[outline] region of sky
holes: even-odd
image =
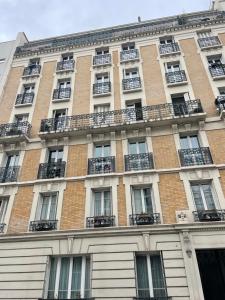
[[[24,32],[29,40],[33,40],[50,37],[107,27],[136,22],[139,15],[143,21],[156,18],[209,9],[211,0],[110,0],[19,0],[0,0],[0,41],[6,41],[15,39],[17,32]]]

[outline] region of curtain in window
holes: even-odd
[[[4,199],[6,198],[0,200],[0,223],[3,223],[4,221],[4,219],[8,203],[8,199]]]
[[[214,209],[216,208],[215,205],[212,193],[211,186],[208,184],[204,184],[206,185],[202,185],[202,189],[205,197],[207,208],[207,209],[211,210],[209,209]]]
[[[142,203],[141,190],[139,189],[134,189],[133,193],[134,197],[134,206],[135,214],[140,214],[144,212],[144,208],[142,207]]]
[[[148,274],[147,265],[147,260],[146,256],[138,256],[136,257],[137,271],[137,276],[138,292],[138,296],[141,297],[145,298],[150,297],[149,286]]]
[[[67,299],[68,295],[68,286],[69,272],[70,258],[66,257],[62,257],[64,258],[61,258],[61,268],[59,284],[58,298],[61,299]]]
[[[42,198],[41,203],[42,203],[41,207],[40,220],[47,220],[48,218],[48,212],[50,197],[48,196],[42,196]]]
[[[101,192],[95,192],[94,195],[94,216],[101,216]]]
[[[57,199],[57,195],[55,194],[56,195],[52,195],[51,198],[51,203],[49,215],[49,220],[54,220],[56,219],[56,215]]]
[[[105,191],[104,194],[104,215],[109,216],[111,215],[111,202],[110,195],[110,191]]]
[[[51,262],[50,265],[51,267],[49,280],[48,293],[48,298],[50,299],[54,299],[55,285],[56,278],[57,262],[58,261],[57,258],[51,258]]]
[[[151,261],[152,280],[153,285],[154,297],[165,297],[166,295],[165,282],[164,280],[162,267],[161,258],[159,255],[154,255],[150,257]]]
[[[73,299],[80,298],[81,296],[80,291],[81,293],[81,273],[82,261],[82,257],[78,257],[73,259],[73,266],[72,275],[71,292],[71,299]]]
[[[199,212],[199,210],[204,210],[204,205],[203,200],[201,195],[200,186],[201,185],[192,185],[192,191],[196,207],[196,208]]]
[[[86,257],[86,261],[85,276],[85,286],[84,297],[89,298],[91,296],[90,293],[90,258],[88,257]]]
[[[151,189],[149,188],[143,190],[144,195],[144,199],[146,210],[146,212],[151,214],[152,213],[153,213],[152,199],[151,194]]]

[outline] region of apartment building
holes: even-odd
[[[212,10],[187,14],[81,33],[28,42],[23,46],[17,47],[9,74],[0,108],[0,299],[33,299],[156,300],[210,300],[225,299],[225,277],[224,273],[225,245],[225,65],[225,1],[216,1]]]

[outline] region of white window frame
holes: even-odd
[[[170,62],[166,63],[165,66],[166,72],[177,72],[181,71],[181,65],[179,61],[177,63],[177,61],[175,62],[170,63],[172,62]],[[178,69],[177,67],[178,65]]]
[[[180,139],[180,148],[181,146],[181,139],[183,138],[187,138],[187,143],[189,147],[185,149],[196,149],[194,148],[193,147],[191,141],[191,137],[196,136],[198,141],[198,148],[201,148],[201,145],[200,140],[198,134],[190,134],[188,135],[182,136],[181,134]]]
[[[130,144],[135,144],[136,146],[137,154],[146,153],[148,153],[148,146],[146,140],[132,141],[133,140],[129,141],[128,139],[128,154],[129,154],[133,155],[130,153]],[[147,151],[143,152],[140,152],[140,148],[139,144],[141,143],[145,143],[145,150]]]
[[[151,185],[149,186],[132,186],[132,203],[133,213],[136,214],[138,213],[135,210],[135,205],[134,203],[135,199],[134,194],[134,190],[141,190],[141,200],[143,213],[147,213],[147,207],[145,206],[144,195],[144,189],[150,189],[151,200],[152,202],[153,213],[156,213],[156,209],[155,204],[153,190],[152,186]]]
[[[35,221],[40,221],[41,219],[41,215],[43,204],[44,197],[47,196],[49,197],[48,207],[47,214],[47,218],[44,220],[50,220],[50,215],[52,200],[52,196],[56,196],[56,203],[55,216],[55,220],[57,217],[58,199],[58,193],[54,192],[52,193],[40,193],[37,205],[35,216]]]
[[[101,193],[101,212],[100,216],[105,216],[104,209],[105,211],[104,198],[104,192],[109,192],[110,198],[111,214],[110,216],[114,215],[113,214],[113,209],[112,196],[112,192],[110,188],[109,189],[105,188],[107,189],[101,189],[97,190],[97,189],[92,191],[93,198],[92,205],[92,213],[93,217],[98,217],[96,216],[95,215],[95,193]]]
[[[1,196],[0,199],[0,224],[4,223],[7,209],[9,201],[9,197],[5,196]]]
[[[110,77],[109,73],[99,73],[101,74],[96,74],[95,77],[95,83],[105,83],[110,81],[109,77],[110,79]]]
[[[216,209],[219,209],[220,207],[219,203],[215,190],[213,186],[213,182],[205,181],[207,182],[190,182],[191,193],[193,201],[194,206],[196,210],[198,210],[197,209],[196,205],[192,188],[192,185],[200,185],[200,192],[203,204],[205,210],[209,210],[207,206],[207,204],[204,193],[202,189],[202,185],[205,184],[209,185],[212,193],[214,204]]]
[[[141,77],[139,75],[139,69],[137,68],[133,68],[131,69],[124,69],[123,71],[124,79],[129,79]]]

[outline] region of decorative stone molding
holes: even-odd
[[[183,239],[185,251],[188,257],[191,258],[192,254],[192,247],[189,233],[188,231],[184,231],[183,234]]]

